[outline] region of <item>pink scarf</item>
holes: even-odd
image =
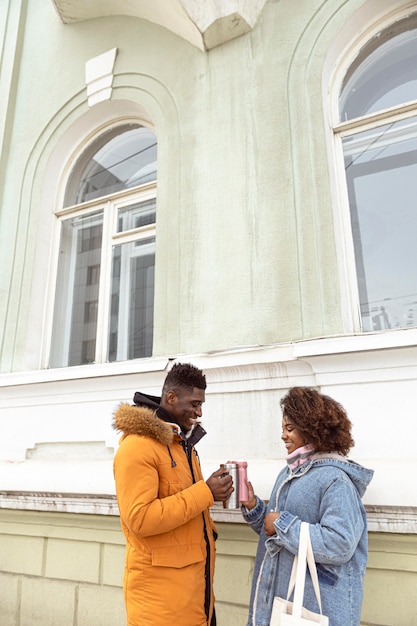
[[[286,457],[287,463],[290,469],[293,471],[301,465],[305,463],[310,460],[314,453],[315,452],[313,448],[309,443],[305,446],[300,447]]]

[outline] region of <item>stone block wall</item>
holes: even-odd
[[[2,508],[0,512],[0,620],[1,626],[125,626],[125,616],[122,585],[124,554],[124,540],[117,515],[101,515],[15,510]],[[362,616],[362,626],[417,626],[417,605],[413,600],[417,586],[417,536],[412,534],[370,532],[369,562],[365,582],[365,597]],[[218,534],[215,585],[218,626],[245,626],[257,539],[256,535],[243,523],[217,522]]]

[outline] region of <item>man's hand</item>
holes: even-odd
[[[206,483],[210,489],[213,495],[215,501],[226,501],[230,496],[234,490],[232,477],[230,476],[224,468],[219,468],[207,479]]]

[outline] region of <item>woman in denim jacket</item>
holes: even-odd
[[[287,466],[279,473],[268,504],[255,495],[252,485],[248,482],[249,498],[242,508],[244,518],[260,536],[255,564],[247,626],[269,626],[274,596],[286,597],[294,556],[298,551],[301,521],[308,522],[319,579],[323,614],[329,616],[329,626],[359,626],[363,593],[363,585],[368,553],[366,515],[361,499],[374,473],[345,457],[354,443],[351,434],[351,423],[343,407],[333,399],[307,387],[293,387],[281,401],[282,413],[282,438],[287,450]],[[307,575],[303,607],[319,613],[311,580]]]

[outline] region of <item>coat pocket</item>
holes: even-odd
[[[151,552],[152,556],[152,565],[157,566],[177,568],[181,568],[191,564],[203,561],[205,559],[205,555],[201,545],[199,544],[192,544],[190,545],[168,546],[153,548]]]

